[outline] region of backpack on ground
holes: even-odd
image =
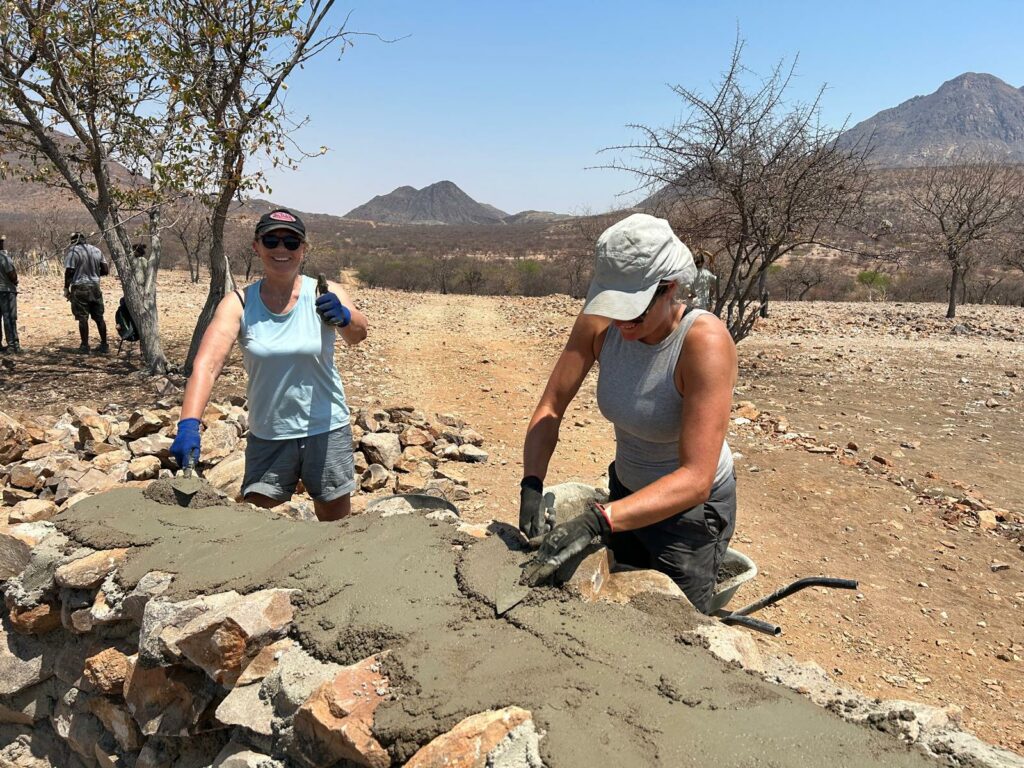
[[[122,341],[135,342],[140,340],[138,328],[128,309],[124,298],[122,298],[115,314],[115,324],[118,335]]]

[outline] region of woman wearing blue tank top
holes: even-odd
[[[262,507],[273,507],[291,498],[300,478],[313,500],[318,520],[338,520],[350,514],[350,495],[355,486],[352,438],[344,389],[334,362],[334,345],[338,332],[349,345],[359,343],[367,336],[367,320],[338,283],[330,282],[328,291],[318,297],[316,281],[299,273],[308,247],[304,223],[291,211],[280,208],[259,218],[252,247],[263,264],[263,279],[222,299],[202,340],[184,396],[178,430],[170,451],[180,466],[199,463],[201,418],[216,380],[236,339],[243,349],[243,362],[248,375],[249,435],[247,439],[242,493],[245,500]]]
[[[524,446],[524,478],[521,484],[520,529],[529,538],[543,537],[539,552],[526,577],[535,585],[550,580],[559,567],[598,538],[611,548],[619,564],[656,569],[670,575],[698,610],[708,612],[720,564],[735,526],[736,488],[731,452],[725,440],[737,370],[736,347],[726,326],[715,315],[676,302],[676,292],[686,296],[697,273],[691,254],[664,219],[635,213],[606,230],[597,241],[594,275],[586,301],[529,424]],[[617,452],[609,470],[610,503],[591,505],[581,516],[549,528],[542,509],[543,481],[557,441],[562,417],[594,363],[599,363],[598,404],[603,415],[614,425]]]

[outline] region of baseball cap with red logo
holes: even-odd
[[[276,209],[260,217],[255,229],[255,236],[258,237],[270,231],[283,229],[297,233],[303,240],[307,239],[305,226],[297,215],[286,209]]]

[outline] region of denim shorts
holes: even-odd
[[[245,454],[245,471],[242,489],[243,497],[249,494],[260,494],[282,502],[290,500],[300,479],[309,495],[316,500],[326,502],[335,500],[352,492],[355,488],[353,457],[353,441],[350,425],[346,424],[332,431],[311,436],[278,440],[266,440],[249,434]]]
[[[654,569],[665,573],[673,579],[694,606],[703,613],[707,613],[716,587],[718,571],[734,530],[737,506],[735,473],[713,486],[708,501],[643,528],[612,534],[609,544],[617,562],[635,567]],[[612,463],[609,467],[610,502],[633,493],[619,482]]]

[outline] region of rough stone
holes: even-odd
[[[378,463],[372,463],[362,475],[360,479],[360,486],[362,490],[370,492],[383,489],[388,487],[391,481],[391,475],[383,465]]]
[[[246,746],[234,741],[228,743],[216,757],[211,768],[284,768],[283,764],[267,755],[252,750]]]
[[[20,608],[16,605],[11,608],[9,615],[11,625],[14,630],[23,634],[41,635],[52,631],[61,626],[61,612],[59,607],[49,603],[42,603],[29,608]]]
[[[30,686],[10,695],[0,697],[0,723],[9,723],[30,725],[39,720],[50,717],[55,705],[56,695],[53,677],[40,683]]]
[[[361,443],[361,448],[367,460],[371,465],[378,464],[389,470],[393,469],[397,460],[402,456],[402,447],[398,435],[390,433],[370,433],[363,436]]]
[[[133,456],[137,457],[144,456],[156,456],[165,464],[170,465],[170,447],[173,442],[173,438],[157,433],[130,442],[128,446]]]
[[[0,464],[7,464],[21,459],[31,442],[31,437],[27,429],[20,423],[0,410]]]
[[[229,497],[236,499],[240,497],[242,483],[244,476],[245,458],[244,451],[236,450],[204,473],[204,479],[216,488],[226,493]]]
[[[403,431],[399,436],[402,447],[418,446],[429,448],[434,444],[434,438],[426,431],[417,427],[411,426]]]
[[[629,603],[639,595],[646,593],[655,593],[686,600],[684,593],[672,579],[664,573],[648,569],[618,571],[611,573],[600,595],[601,601],[623,604]]]
[[[142,747],[144,740],[138,727],[127,707],[105,696],[98,696],[89,700],[88,704],[90,712],[99,719],[105,729],[113,736],[121,750],[128,752],[134,752]]]
[[[129,709],[144,735],[160,734],[178,736],[190,736],[200,716],[213,699],[216,687],[204,673],[179,666],[147,666],[137,659],[130,661],[124,688],[124,697]]]
[[[128,552],[127,547],[118,549],[98,551],[67,563],[57,568],[55,574],[56,583],[60,586],[75,589],[90,589],[99,585],[107,575],[123,562]]]
[[[131,455],[127,450],[121,449],[115,449],[115,450],[98,454],[92,461],[93,467],[102,472],[107,473],[112,473],[119,465],[128,463],[131,459]]]
[[[272,702],[266,697],[261,695],[261,686],[256,684],[234,687],[217,707],[215,714],[217,721],[227,726],[237,726],[264,736],[271,736],[273,732],[274,711]]]
[[[283,636],[291,624],[294,612],[291,600],[295,590],[269,589],[238,597],[230,604],[196,617],[182,627],[175,644],[187,659],[207,673],[215,682],[230,686],[234,684],[246,664],[263,648]]]
[[[41,467],[33,462],[25,462],[27,463],[17,464],[11,468],[9,476],[9,481],[12,486],[25,490],[32,491],[38,491],[43,485],[45,477],[42,472]]]
[[[261,649],[245,668],[235,683],[237,687],[261,681],[276,670],[282,657],[296,647],[295,641],[288,638],[284,638]]]
[[[17,503],[9,514],[9,524],[13,524],[35,522],[52,518],[58,511],[57,507],[51,500],[37,499],[30,499]]]
[[[342,759],[371,768],[386,768],[391,765],[391,758],[374,736],[372,731],[374,711],[389,693],[388,679],[382,675],[379,656],[372,656],[357,664],[344,668],[330,681],[318,687],[295,714],[293,722],[296,737],[295,748],[306,762],[318,768],[331,766]]]
[[[450,731],[438,737],[423,747],[405,764],[405,768],[488,768],[493,765],[492,756],[496,749],[522,726],[529,724],[532,731],[532,713],[517,707],[511,706],[498,710],[490,710],[465,718]],[[525,766],[541,766],[539,753],[533,762],[525,762]]]
[[[135,440],[148,435],[158,432],[165,424],[163,416],[159,413],[145,409],[138,409],[131,414],[128,421],[127,430],[124,436],[129,440]]]
[[[239,434],[236,425],[230,421],[222,420],[208,424],[202,436],[203,448],[201,459],[204,463],[215,463],[229,456],[236,448],[239,442]]]
[[[134,458],[128,463],[126,475],[128,480],[149,480],[154,479],[158,476],[161,465],[160,459],[156,456],[145,455]]]
[[[0,528],[0,581],[19,575],[28,565],[33,548],[39,545],[44,539],[55,531],[53,524],[46,521],[35,522],[10,525]]]
[[[613,559],[607,548],[602,547],[595,552],[588,555],[581,561],[576,566],[571,575],[564,583],[567,588],[585,602],[592,602],[599,597],[608,580]]]
[[[338,674],[342,667],[333,663],[320,661],[314,658],[301,647],[297,646],[282,653],[277,668],[264,679],[262,687],[266,696],[273,702],[276,715],[283,718],[291,717],[298,709],[321,684]]]
[[[752,637],[746,632],[732,628],[720,623],[714,622],[698,626],[693,633],[700,637],[709,651],[718,658],[727,662],[736,662],[745,669],[760,672],[765,671],[765,665],[757,646]]]
[[[123,692],[129,666],[131,662],[128,656],[115,648],[107,648],[101,652],[87,658],[84,665],[83,678],[93,686],[101,693],[109,695],[119,695]]]
[[[162,595],[170,586],[174,579],[174,574],[158,571],[148,572],[143,576],[129,594],[125,596],[122,605],[122,610],[126,618],[141,624],[146,604],[153,598]]]
[[[458,450],[459,456],[461,460],[472,463],[483,463],[487,462],[489,458],[489,453],[476,446],[468,443],[460,446]]]

